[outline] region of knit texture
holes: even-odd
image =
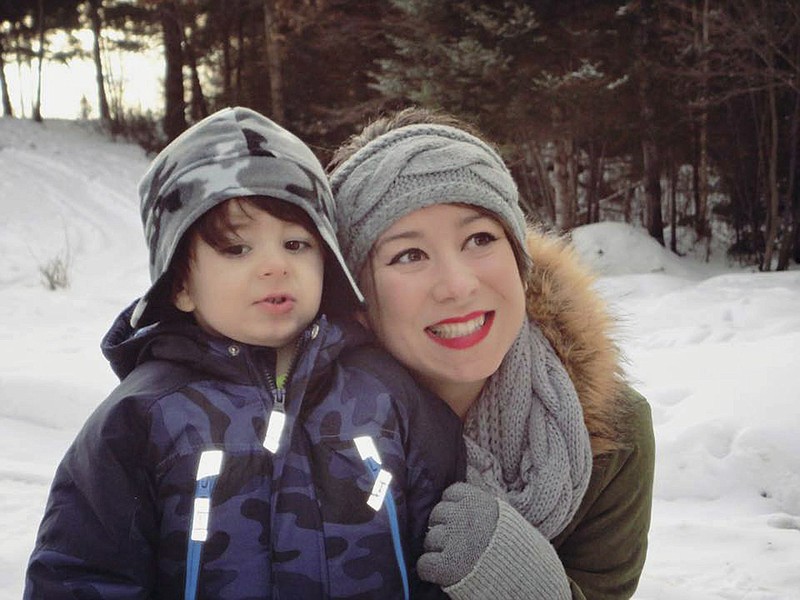
[[[525,219],[519,204],[516,184],[500,156],[483,141],[459,129],[446,125],[408,125],[389,132],[370,142],[337,168],[331,175],[331,185],[337,207],[337,229],[344,258],[352,273],[359,275],[371,248],[380,235],[400,218],[419,209],[439,204],[459,203],[484,208],[501,220],[519,243],[519,248],[525,248]]]
[[[484,489],[505,500],[548,539],[552,539],[564,529],[576,512],[587,488],[592,468],[592,454],[589,435],[584,423],[581,406],[574,387],[563,365],[538,327],[530,321],[521,330],[498,370],[488,381],[478,399],[467,414],[464,433],[467,449],[467,481]]]
[[[441,501],[433,508],[428,521],[428,530],[424,544],[425,553],[420,557],[417,563],[418,574],[423,580],[432,582],[442,587],[456,584],[470,573],[488,546],[495,532],[498,523],[499,507],[497,499],[489,493],[468,483],[459,482],[453,484],[444,491]]]
[[[566,572],[553,546],[513,508],[503,501],[499,501],[499,515],[496,529],[487,549],[481,556],[474,568],[467,576],[457,583],[443,589],[452,598],[458,600],[485,600],[489,598],[508,600],[570,600],[572,596]]]

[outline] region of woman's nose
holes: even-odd
[[[452,300],[459,300],[468,297],[477,290],[479,283],[477,275],[471,267],[462,260],[457,258],[444,260],[439,265],[436,282],[433,287],[433,296],[436,301],[441,302]]]

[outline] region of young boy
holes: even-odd
[[[149,247],[152,288],[117,319],[103,341],[103,351],[122,381],[88,420],[58,468],[27,573],[25,598],[213,598],[218,599],[392,597],[442,594],[416,580],[413,567],[420,553],[430,510],[448,485],[464,475],[460,420],[439,399],[420,391],[408,374],[376,347],[355,323],[321,313],[352,313],[362,298],[341,257],[331,223],[332,198],[322,166],[298,138],[250,109],[224,109],[190,128],[158,155],[140,185],[143,224]]]

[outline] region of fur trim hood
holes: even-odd
[[[576,388],[582,407],[594,455],[602,454],[616,449],[625,444],[626,433],[620,429],[625,421],[619,413],[625,408],[621,400],[624,383],[620,353],[611,336],[614,323],[603,300],[593,288],[594,276],[581,263],[574,249],[563,239],[536,229],[529,229],[526,240],[528,252],[532,260],[532,266],[526,281],[526,298],[528,315],[541,329],[562,361]]]

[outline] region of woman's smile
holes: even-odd
[[[465,317],[448,319],[439,322],[426,328],[426,333],[437,343],[448,348],[457,349],[464,349],[472,347],[484,340],[489,333],[494,321],[494,311],[471,313]]]

